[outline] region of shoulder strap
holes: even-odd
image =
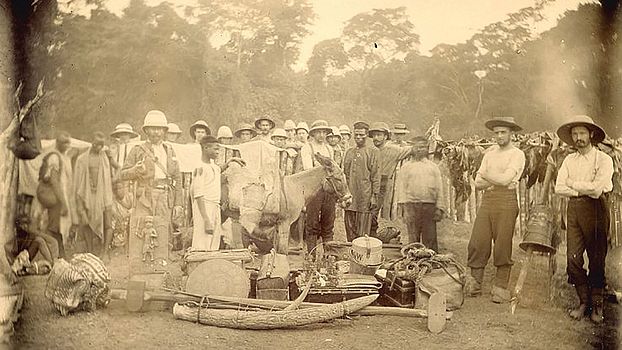
[[[146,147],[144,143],[139,145],[145,152],[154,163],[162,170],[166,177],[170,177],[170,176],[166,169],[159,161],[153,152]]]

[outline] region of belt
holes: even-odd
[[[580,195],[582,196],[570,197],[570,200],[600,200],[600,196],[599,198],[594,198],[587,195]]]

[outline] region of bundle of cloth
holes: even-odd
[[[45,291],[45,295],[53,304],[58,311],[65,317],[70,312],[82,310],[91,311],[107,305],[110,301],[109,292],[110,275],[102,261],[96,256],[89,253],[75,255],[69,262],[62,259],[58,259],[49,275]]]

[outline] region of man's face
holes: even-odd
[[[351,138],[350,134],[344,133],[341,134],[342,138],[343,143],[344,142],[348,142]]]
[[[156,144],[162,141],[164,137],[166,132],[166,128],[156,127],[146,127],[145,130],[147,137],[151,143]]]
[[[387,136],[385,132],[379,131],[372,131],[370,134],[374,144],[376,147],[380,147],[384,145],[387,139]]]
[[[332,146],[336,146],[339,143],[340,139],[339,137],[332,135],[328,136],[327,135],[327,140],[328,144]]]
[[[92,145],[92,149],[94,153],[99,153],[103,148],[105,144],[105,140],[103,138],[97,137],[96,137],[93,142]]]
[[[357,146],[362,147],[360,146],[364,146],[367,138],[367,130],[365,129],[355,129],[354,132],[354,140]]]
[[[167,133],[167,141],[172,142],[176,142],[180,135],[181,134],[175,133]]]
[[[587,127],[583,126],[576,126],[571,129],[571,136],[573,140],[574,144],[577,148],[583,148],[587,147],[590,143],[590,141],[592,134]]]
[[[123,144],[124,144],[128,143],[131,137],[131,135],[130,134],[122,133],[119,137],[119,142]]]
[[[195,141],[198,142],[205,136],[207,136],[207,130],[204,128],[195,128]]]
[[[294,129],[287,129],[286,132],[287,138],[293,140],[296,136],[296,130]]]
[[[260,133],[263,135],[268,135],[272,125],[270,122],[266,120],[260,120],[257,125]]]
[[[58,139],[56,143],[58,151],[61,153],[63,153],[69,149],[70,144],[70,140],[68,139]]]
[[[511,137],[512,133],[510,128],[509,127],[499,126],[495,126],[493,129],[493,133],[495,134],[495,138],[498,145],[502,147],[506,146],[507,145],[511,142]]]
[[[230,137],[220,137],[222,138],[218,138],[219,143],[221,144],[230,145],[232,142],[232,138]]]
[[[317,144],[318,143],[324,143],[326,140],[327,131],[322,129],[318,130],[315,130],[311,135],[311,136]]]
[[[296,133],[299,141],[302,142],[307,142],[308,137],[308,133],[307,131],[303,129],[298,129]]]
[[[239,135],[242,142],[246,142],[251,140],[252,138],[252,132],[249,130],[242,130],[244,131],[240,131]]]
[[[202,146],[204,156],[208,159],[215,159],[218,157],[220,149],[219,145],[215,143],[210,143]]]
[[[281,148],[284,148],[286,143],[287,138],[278,136],[277,137],[273,137],[272,140],[274,141],[274,145]]]
[[[428,154],[428,143],[425,141],[416,141],[413,145],[413,147],[411,152],[414,157],[419,160],[425,158]]]

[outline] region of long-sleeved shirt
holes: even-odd
[[[319,153],[322,155],[333,159],[333,153],[331,147],[327,143],[319,144],[311,140],[307,144],[303,145],[301,149],[300,154],[303,170],[307,170],[319,165],[315,159],[314,154]]]
[[[578,152],[568,155],[563,161],[556,180],[555,191],[557,194],[569,197],[575,197],[581,195],[587,195],[596,199],[600,197],[602,193],[610,192],[613,188],[612,178],[614,171],[611,157],[594,147],[584,155]]]
[[[360,147],[354,147],[347,150],[343,162],[343,167],[348,185],[352,196],[352,203],[346,210],[361,212],[369,212],[372,196],[377,197],[379,192],[380,182],[377,159],[377,149],[373,146],[366,146]]]
[[[506,173],[509,169],[513,174],[510,184],[506,187],[510,189],[516,189],[525,166],[525,155],[523,151],[513,146],[506,149],[501,149],[498,145],[494,145],[484,154],[478,173],[484,173],[497,175]]]
[[[441,202],[443,186],[441,173],[437,164],[425,158],[419,161],[413,159],[404,163],[400,169],[400,183],[398,203],[434,203],[441,207]]]

